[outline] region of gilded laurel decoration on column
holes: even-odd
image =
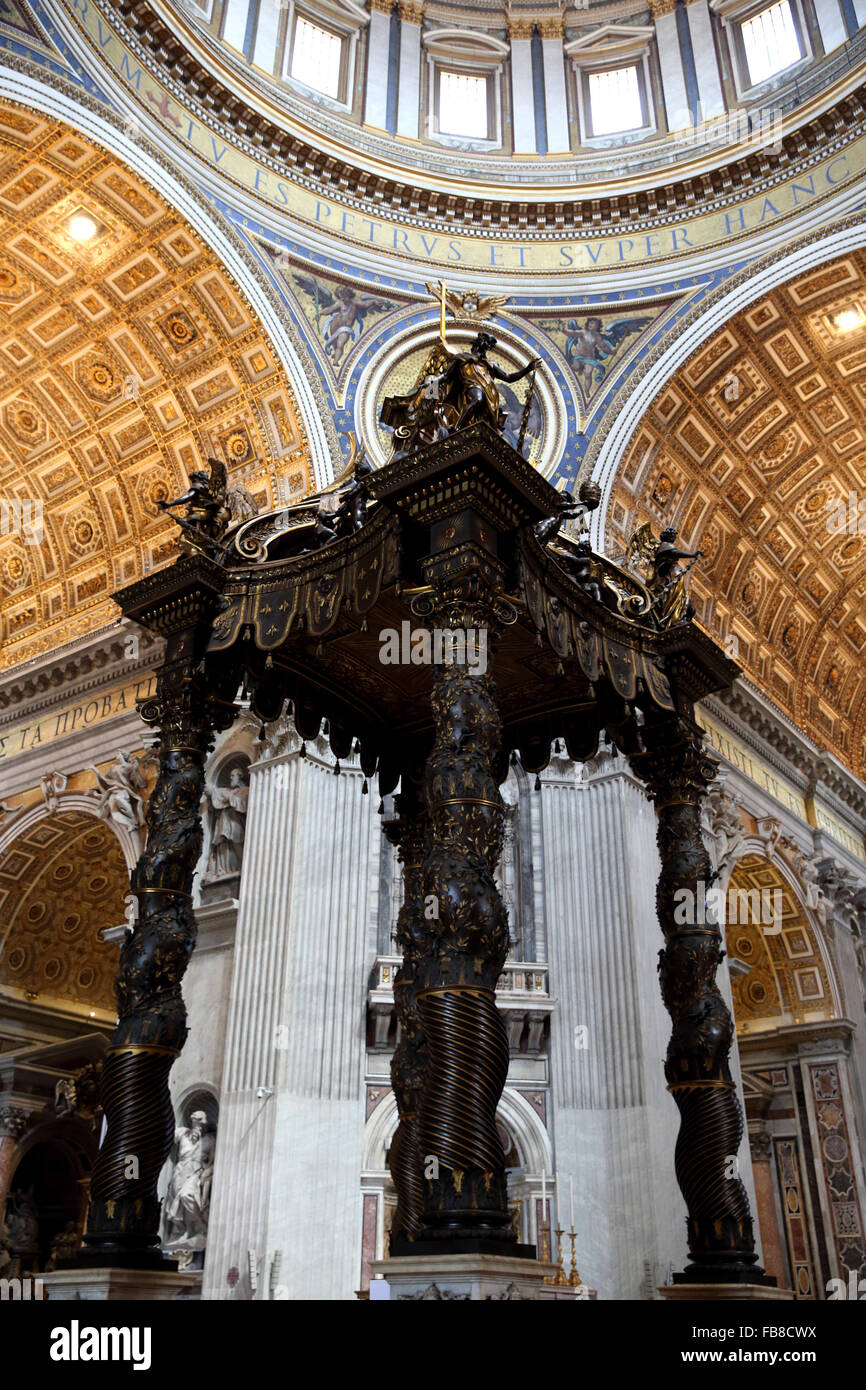
[[[396,938],[404,956],[394,982],[395,1011],[400,1025],[400,1040],[392,1058],[391,1079],[400,1118],[389,1152],[389,1165],[398,1200],[391,1233],[392,1240],[413,1240],[419,1231],[423,1205],[423,1157],[417,1133],[418,1112],[428,1061],[426,1036],[422,1025],[417,1002],[418,968],[425,933],[423,878],[423,868],[429,834],[429,818],[415,788],[409,794],[405,790],[397,799],[397,820],[384,825],[385,832],[396,845],[403,868],[404,900],[398,915]]]
[[[495,1122],[496,1109],[507,1075],[509,1054],[505,1026],[496,1007],[494,989],[507,957],[508,919],[493,876],[503,841],[504,811],[496,774],[502,730],[490,671],[470,673],[464,665],[443,663],[433,666],[432,706],[436,737],[425,768],[425,789],[432,837],[423,872],[424,901],[435,905],[436,916],[423,922],[427,932],[418,966],[418,1009],[426,1037],[429,1058],[418,1123],[419,1145],[430,1175],[424,1178],[423,1238],[479,1237],[507,1242],[515,1241],[507,1204],[505,1161]],[[486,632],[489,652],[495,607],[474,575],[413,600],[412,608],[432,629]]]
[[[157,1180],[174,1138],[174,1117],[168,1087],[168,1074],[188,1035],[181,983],[195,943],[196,927],[191,901],[194,871],[202,850],[201,802],[204,790],[204,766],[214,730],[229,723],[235,711],[205,674],[202,653],[203,623],[210,619],[215,596],[197,582],[200,558],[179,561],[174,570],[184,588],[173,602],[157,604],[151,620],[168,638],[165,660],[158,676],[156,694],[138,707],[144,721],[160,729],[158,777],[146,811],[146,845],[130,878],[131,889],[138,901],[137,922],[122,947],[116,985],[118,1020],[108,1051],[102,1076],[102,1103],[108,1128],[92,1175],[86,1258],[143,1261],[159,1244],[159,1209]]]
[[[751,1216],[745,1187],[733,1167],[743,1134],[742,1114],[728,1063],[734,1031],[732,1018],[715,979],[724,956],[720,926],[708,913],[682,911],[683,890],[689,891],[693,905],[703,900],[698,887],[712,884],[712,864],[701,833],[701,812],[705,794],[717,775],[717,764],[703,749],[703,733],[689,718],[649,716],[642,730],[643,751],[632,756],[632,764],[646,783],[658,810],[657,837],[662,866],[655,899],[666,946],[659,954],[660,989],[673,1026],[665,1063],[665,1076],[681,1115],[675,1158],[677,1179],[687,1205],[691,1265],[679,1279],[685,1282],[760,1282],[764,1272],[757,1266]]]

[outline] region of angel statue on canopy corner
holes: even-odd
[[[676,544],[678,533],[675,527],[664,528],[657,541],[649,522],[640,526],[631,537],[624,558],[625,567],[643,576],[652,597],[652,613],[659,627],[666,628],[680,622],[691,621],[696,611],[687,593],[687,577],[696,560],[703,555],[703,551],[688,552],[678,548]],[[681,568],[680,561],[690,561],[686,568]]]
[[[186,506],[186,513],[182,516],[173,515],[172,518],[181,529],[182,535],[179,545],[182,553],[187,555],[204,554],[219,560],[226,554],[220,542],[229,528],[257,515],[258,509],[254,498],[247,488],[240,484],[229,485],[225,461],[208,456],[209,473],[202,470],[196,470],[189,474],[189,488],[172,501],[161,499],[156,504],[160,511],[169,512],[177,507]]]

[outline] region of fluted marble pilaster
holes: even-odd
[[[204,1287],[204,1297],[267,1298],[268,1268],[275,1251],[282,1251],[280,1297],[330,1300],[352,1297],[358,1281],[361,1257],[361,1197],[358,1174],[364,1127],[364,1012],[367,968],[375,953],[375,911],[369,908],[375,892],[378,833],[374,798],[360,796],[361,773],[344,765],[341,777],[334,776],[330,758],[292,753],[253,766],[235,953],[235,961]],[[259,1292],[250,1295],[248,1250],[255,1250],[259,1268]],[[233,1291],[226,1280],[232,1265],[241,1273]]]
[[[551,1039],[551,1079],[556,1169],[574,1179],[578,1262],[582,1276],[605,1297],[644,1298],[685,1255],[685,1209],[673,1174],[676,1111],[666,1091],[659,1060],[664,1054],[669,1026],[657,987],[658,930],[653,890],[658,871],[654,812],[637,781],[613,759],[584,781],[576,782],[574,765],[555,761],[543,776],[540,795],[550,988],[558,1003]]]

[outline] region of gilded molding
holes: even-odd
[[[560,15],[552,17],[539,19],[537,25],[540,37],[544,39],[562,38],[564,36],[565,28],[564,18]]]
[[[661,17],[674,12],[677,5],[677,0],[649,0],[649,6],[653,19]]]
[[[417,3],[416,0],[398,0],[398,12],[400,21],[420,26],[423,22],[424,12],[424,7],[423,3]]]
[[[537,22],[533,19],[507,17],[506,28],[507,35],[510,40],[528,40],[532,38]]]

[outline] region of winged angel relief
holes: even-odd
[[[588,403],[590,397],[603,380],[623,349],[628,338],[641,331],[654,320],[649,317],[633,317],[616,319],[609,323],[599,316],[586,317],[582,327],[576,318],[543,321],[547,331],[556,330],[564,337],[563,351],[580,386],[584,399]]]
[[[332,359],[335,369],[339,368],[345,354],[360,338],[364,332],[366,316],[372,313],[384,313],[398,307],[393,301],[360,292],[350,285],[339,283],[329,289],[323,282],[296,273],[293,278],[298,287],[311,299],[316,326],[328,356]]]

